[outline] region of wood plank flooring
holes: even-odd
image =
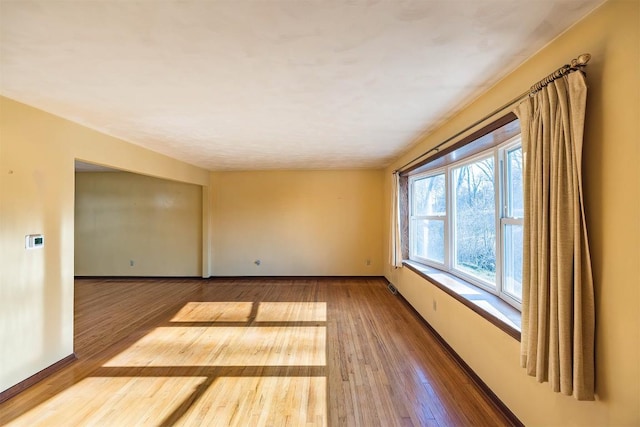
[[[388,292],[384,279],[326,278],[317,279],[103,280],[82,279],[76,281],[75,326],[75,350],[79,360],[0,406],[0,424],[22,426],[144,425],[231,426],[500,426],[510,424],[435,339],[411,310],[397,297]]]

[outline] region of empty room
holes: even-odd
[[[636,0],[327,0],[159,0],[0,0],[0,426],[640,426],[640,2]]]

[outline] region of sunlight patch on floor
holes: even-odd
[[[92,377],[86,378],[10,422],[9,426],[70,426],[93,425],[125,426],[136,425],[159,425],[177,409],[207,378],[193,376],[164,378],[150,377]]]
[[[171,320],[171,322],[248,322],[252,309],[254,303],[250,302],[188,302]]]
[[[300,322],[304,321],[313,322],[323,322],[327,320],[327,309],[326,302],[260,302],[258,307],[256,319],[257,322]]]
[[[326,377],[223,377],[215,380],[198,401],[194,403],[176,424],[180,426],[195,425],[218,426],[302,426],[306,425],[327,426],[326,389]]]
[[[164,325],[153,329],[81,380],[14,420],[11,425],[47,426],[94,425],[124,426],[131,425],[195,425],[220,426],[327,425],[326,333],[326,302],[188,302]]]
[[[154,330],[104,364],[105,367],[183,366],[324,366],[326,362],[326,326],[299,327],[216,327],[161,327]]]

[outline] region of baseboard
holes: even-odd
[[[207,280],[199,276],[74,276],[74,279],[82,279],[105,280],[150,280],[154,279],[159,280]]]
[[[245,276],[216,276],[212,275],[205,278],[198,276],[74,276],[74,279],[83,280],[83,279],[104,280],[205,280],[209,280],[213,281],[218,280],[252,280],[256,279],[275,280],[311,280],[330,279],[334,280],[367,279],[384,279],[383,275],[359,276],[348,275],[342,276],[316,276],[318,275],[302,276],[298,275],[294,276],[271,276],[267,275]]]
[[[384,276],[379,275],[363,276],[348,275],[342,276],[329,275],[325,276],[312,275],[306,276],[295,275],[289,276],[270,276],[266,275],[258,276],[215,276],[211,275],[210,280],[232,280],[236,279],[241,280],[252,280],[256,279],[275,280],[351,280],[384,279]]]
[[[44,369],[2,392],[0,392],[0,403],[8,400],[20,393],[26,389],[48,377],[77,360],[75,352]]]
[[[416,315],[427,329],[433,334],[436,339],[445,349],[462,369],[468,374],[471,379],[483,392],[489,399],[496,409],[500,411],[511,423],[514,427],[524,427],[524,425],[517,417],[499,398],[489,387],[455,351],[446,341],[398,291],[396,294],[406,307]]]

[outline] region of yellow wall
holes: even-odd
[[[118,172],[77,172],[76,176],[75,211],[75,276],[200,276],[202,272],[202,191],[200,186],[135,174]]]
[[[219,276],[288,275],[382,275],[382,171],[277,171],[255,172],[214,172],[211,181],[212,194],[213,274]],[[261,262],[260,266],[253,264],[258,258]]]
[[[74,162],[76,158],[140,173],[185,182],[202,186],[204,198],[208,197],[209,172],[121,141],[25,105],[0,96],[0,390],[4,390],[71,354],[73,349],[74,203]],[[45,247],[27,252],[24,248],[24,235],[34,233],[45,233]],[[208,239],[203,239],[206,260],[208,260]],[[208,223],[203,223],[204,236],[208,236]],[[202,273],[209,269],[205,260]]]
[[[611,0],[575,26],[422,141],[385,171],[224,172],[212,173],[121,141],[0,96],[0,343],[0,391],[12,386],[73,352],[74,198],[74,159],[79,159],[146,175],[202,186],[202,237],[202,275],[220,275],[374,275],[384,273],[526,425],[640,425],[640,279],[640,211],[639,146],[640,134],[640,1]],[[586,201],[597,299],[597,402],[582,402],[551,392],[547,384],[538,384],[518,367],[520,344],[407,269],[393,271],[386,267],[388,231],[389,174],[393,169],[505,103],[552,70],[584,51],[594,55],[588,67],[589,92],[584,160]],[[45,233],[44,249],[24,251],[24,234]],[[438,310],[432,311],[432,300],[436,298]],[[252,263],[256,259],[263,261],[259,268]]]
[[[640,152],[640,1],[615,1],[608,2],[561,36],[449,121],[426,137],[414,148],[387,169],[387,176],[397,167],[518,95],[552,70],[585,51],[594,55],[586,70],[589,89],[583,158],[585,194],[596,294],[596,381],[597,401],[581,402],[552,392],[548,384],[539,384],[519,367],[519,343],[502,332],[406,268],[394,271],[387,267],[385,275],[456,351],[526,425],[551,425],[640,426],[640,228]],[[385,202],[390,198],[390,185],[385,179]],[[437,299],[437,312],[432,309],[432,299]],[[385,226],[385,242],[389,234]]]

